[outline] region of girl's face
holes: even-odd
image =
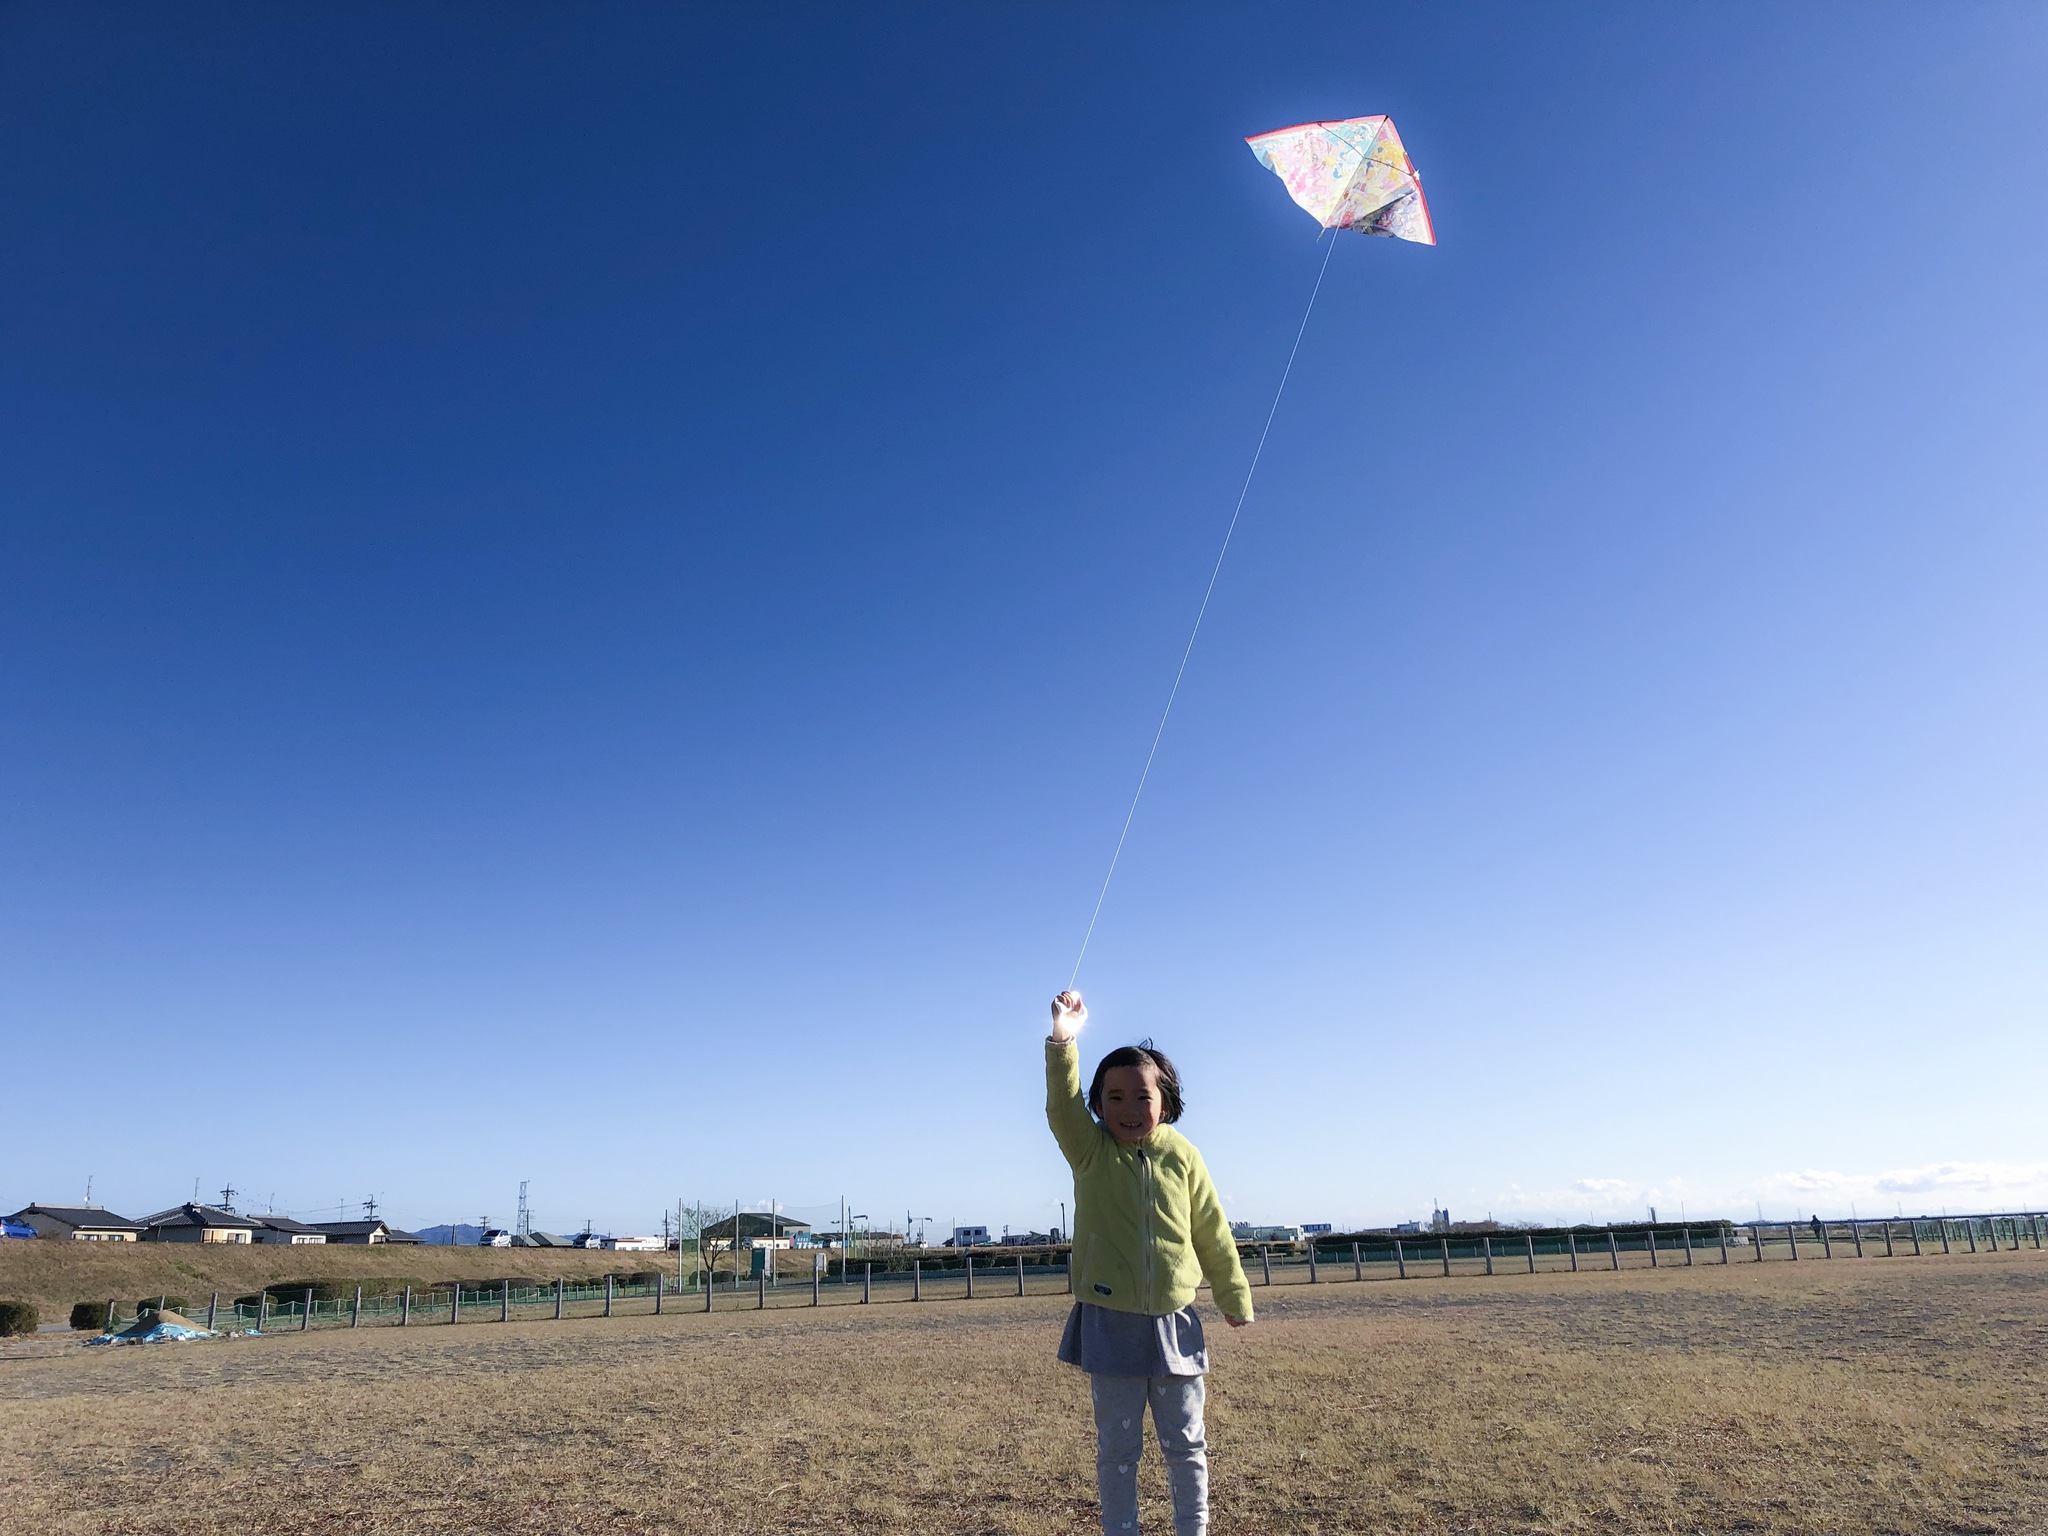
[[[1157,1068],[1149,1064],[1114,1067],[1105,1074],[1100,1098],[1102,1122],[1116,1140],[1129,1144],[1142,1142],[1160,1125],[1164,1106],[1158,1083]]]

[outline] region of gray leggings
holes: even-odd
[[[1143,1446],[1143,1416],[1149,1402],[1167,1473],[1174,1511],[1174,1536],[1206,1536],[1208,1526],[1207,1463],[1204,1419],[1205,1385],[1203,1376],[1128,1377],[1093,1374],[1089,1375],[1098,1440],[1097,1468],[1103,1531],[1109,1536],[1138,1532],[1137,1469]]]

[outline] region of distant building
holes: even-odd
[[[95,1206],[61,1206],[33,1204],[5,1218],[8,1222],[31,1228],[39,1238],[68,1240],[134,1242],[143,1236],[144,1224]]]
[[[617,1237],[605,1239],[604,1246],[615,1251],[641,1252],[656,1251],[665,1251],[667,1244],[663,1238],[652,1236],[644,1237]]]
[[[393,1228],[380,1219],[314,1223],[312,1228],[325,1234],[329,1243],[350,1244],[417,1244],[421,1241],[417,1235]]]
[[[1297,1243],[1303,1241],[1304,1233],[1301,1227],[1293,1225],[1256,1225],[1249,1223],[1232,1223],[1231,1230],[1233,1239],[1238,1242],[1267,1243]]]
[[[1334,1224],[1327,1222],[1302,1224],[1302,1231],[1309,1235],[1327,1235],[1334,1231]]]
[[[573,1246],[572,1239],[543,1231],[535,1230],[526,1235],[523,1240],[515,1239],[515,1245],[539,1248],[568,1248]]]
[[[254,1242],[259,1228],[256,1220],[221,1208],[192,1202],[144,1218],[142,1238],[146,1241],[190,1242],[209,1244],[249,1244]]]
[[[297,1245],[320,1245],[328,1242],[328,1235],[317,1227],[275,1214],[268,1214],[251,1218],[258,1224],[253,1239],[259,1243],[275,1243]]]
[[[984,1226],[955,1226],[947,1245],[956,1248],[989,1245],[992,1241],[988,1228]]]
[[[812,1231],[811,1224],[775,1213],[757,1212],[740,1212],[737,1217],[739,1241],[744,1244],[752,1238],[793,1237]],[[734,1237],[735,1217],[728,1216],[719,1221],[708,1223],[702,1228],[702,1237],[706,1242],[731,1243]]]
[[[1418,1220],[1413,1220],[1397,1224],[1390,1230],[1396,1235],[1413,1235],[1418,1234],[1423,1230],[1422,1223]]]

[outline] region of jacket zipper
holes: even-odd
[[[1154,1279],[1155,1248],[1153,1181],[1153,1169],[1147,1152],[1141,1147],[1136,1151],[1142,1169],[1141,1184],[1141,1195],[1143,1202],[1143,1258],[1142,1263],[1144,1307],[1149,1312],[1155,1307],[1157,1299]]]

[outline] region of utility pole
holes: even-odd
[[[528,1196],[529,1181],[521,1180],[519,1188],[518,1211],[516,1223],[516,1233],[522,1238],[531,1237],[531,1223]]]
[[[378,1201],[373,1195],[362,1202],[362,1208],[365,1214],[365,1220],[375,1220]]]
[[[229,1185],[222,1188],[221,1192],[222,1204],[222,1209],[231,1213],[234,1209],[232,1201],[239,1192]]]

